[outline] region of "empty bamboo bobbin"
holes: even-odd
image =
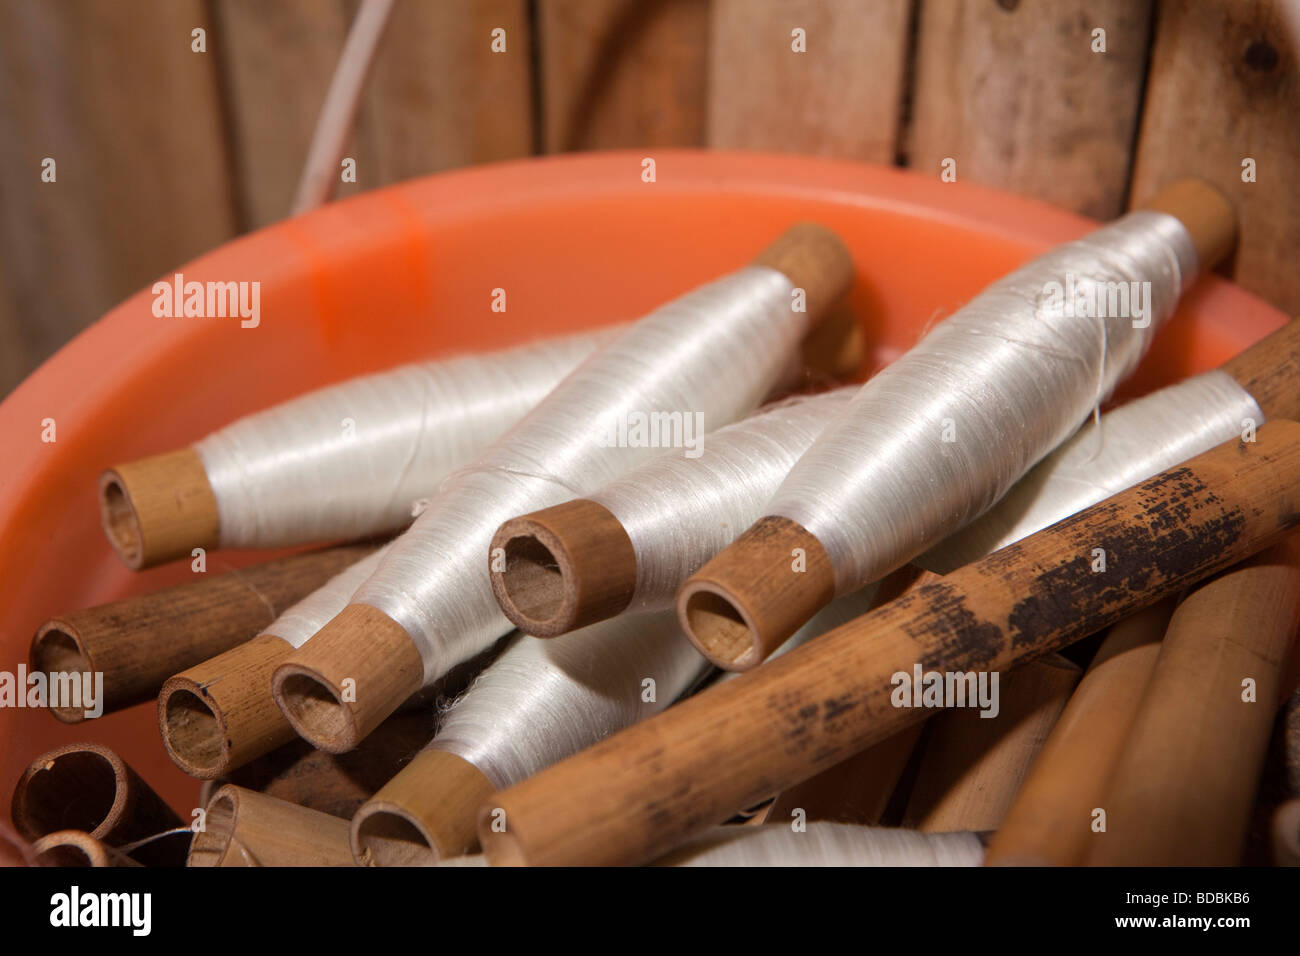
[[[68,868],[86,868],[136,867],[142,865],[114,848],[106,845],[83,831],[71,830],[60,830],[46,835],[35,841],[32,848],[37,864],[41,866]]]
[[[187,862],[188,867],[291,866],[352,866],[353,862],[348,840],[348,821],[232,785],[226,785],[215,792],[206,807],[202,829],[195,834]]]

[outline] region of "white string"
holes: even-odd
[[[355,591],[376,569],[393,543],[390,543],[341,571],[317,589],[286,610],[263,632],[283,639],[295,648],[301,647],[319,630],[346,607]]]
[[[1162,213],[1138,210],[1078,241],[1063,245],[996,282],[951,317],[935,326],[925,339],[867,383],[837,420],[829,425],[783,483],[766,512],[795,520],[818,538],[832,560],[839,594],[883,576],[989,508],[1034,464],[1068,436],[1139,362],[1153,334],[1172,313],[1181,290],[1193,280],[1198,265],[1192,239],[1180,221]],[[1104,290],[1106,283],[1150,282],[1146,328],[1134,328],[1134,317],[1058,314],[1048,283],[1067,287],[1071,278],[1081,287]]]
[[[511,628],[493,597],[488,577],[490,537],[505,520],[585,494],[662,451],[655,447],[608,447],[619,422],[656,412],[680,415],[683,422],[702,422],[701,433],[744,416],[758,405],[787,369],[807,326],[807,314],[792,310],[792,282],[783,274],[767,267],[751,266],[698,289],[656,310],[585,362],[526,417],[468,467],[453,475],[352,600],[379,608],[408,632],[423,658],[426,686],[454,665],[474,655]]]
[[[615,328],[529,344],[496,353],[455,357],[406,366],[327,387],[234,422],[195,444],[218,504],[221,547],[270,547],[353,538],[394,530],[409,522],[414,501],[433,492],[441,479],[465,463],[517,421],[598,346],[618,336]]]
[[[482,771],[497,789],[504,789],[661,710],[696,687],[713,668],[683,634],[672,610],[642,614],[626,614],[548,640],[518,634],[502,653],[448,709],[430,748],[456,753]],[[876,588],[872,586],[827,605],[777,651],[781,654],[869,610]],[[653,680],[653,700],[648,700],[647,679]]]
[[[763,515],[765,506],[787,473],[824,427],[850,400],[858,389],[850,387],[815,396],[794,398],[768,407],[753,416],[708,434],[702,456],[691,460],[678,455],[661,455],[586,496],[607,508],[624,526],[636,555],[637,583],[628,611],[655,610],[671,606],[680,584]]]
[[[689,842],[657,861],[656,866],[716,867],[743,866],[874,867],[980,866],[985,852],[977,835],[967,832],[927,833],[906,829],[873,827],[831,822],[811,822],[801,832],[783,824],[719,827]]]
[[[917,559],[916,565],[944,574],[1010,544],[1243,433],[1246,420],[1260,426],[1265,416],[1253,397],[1234,379],[1222,370],[1214,370],[1163,389],[1109,411],[1096,423],[1089,423],[1024,476],[994,508]]]

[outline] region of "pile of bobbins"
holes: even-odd
[[[177,814],[112,750],[76,742],[35,757],[13,792],[12,817],[29,864],[56,866],[268,866],[600,864],[723,865],[1300,865],[1300,496],[1300,319],[1212,372],[1065,430],[1042,447],[1003,449],[1027,460],[974,514],[925,530],[864,581],[847,581],[831,544],[787,515],[765,511],[786,479],[867,394],[829,388],[858,366],[864,330],[841,302],[854,274],[850,255],[827,229],[794,226],[731,283],[691,294],[618,333],[550,345],[481,357],[472,374],[519,382],[520,395],[485,412],[466,369],[433,363],[421,373],[463,399],[445,455],[429,452],[431,412],[406,393],[380,443],[349,451],[323,439],[259,460],[211,450],[288,421],[309,432],[315,396],[182,450],[108,468],[99,486],[106,541],[136,570],[236,541],[257,547],[258,516],[277,501],[254,486],[276,467],[279,486],[304,488],[295,508],[339,510],[288,542],[283,519],[271,544],[315,545],[314,550],[101,607],[62,612],[39,628],[31,648],[32,672],[102,674],[105,713],[157,699],[162,743],[177,766],[203,782],[202,806]],[[721,296],[737,327],[797,300],[801,343],[734,385],[773,402],[710,427],[697,460],[670,448],[635,460],[485,531],[482,566],[462,569],[489,588],[504,626],[459,659],[433,669],[415,626],[352,599],[401,549],[392,489],[424,488],[435,506],[444,483],[524,435],[564,391],[609,374],[608,355],[642,328],[691,328],[704,348],[736,330],[706,321]],[[1232,211],[1206,186],[1175,185],[1129,222],[1127,242],[1173,240],[1168,290],[1173,299],[1232,249]],[[382,646],[422,648],[371,654],[350,701],[310,650],[314,636],[341,621]],[[1079,464],[1124,441],[1156,446],[1124,480],[1079,492]],[[1126,254],[1094,239],[1108,268],[1133,269]],[[50,712],[69,726],[86,722],[83,709],[64,701]],[[1178,435],[1160,434],[1173,407],[1189,421]],[[587,478],[538,463],[554,484]],[[345,528],[369,537],[341,542],[318,529]],[[380,395],[410,369],[365,384]],[[943,696],[955,684],[971,691],[970,707]],[[294,466],[331,480],[295,485]],[[864,465],[885,450],[853,449]],[[650,365],[647,382],[677,372]]]

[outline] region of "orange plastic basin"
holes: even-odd
[[[0,469],[0,668],[15,674],[38,624],[53,614],[179,583],[193,577],[187,563],[134,574],[121,566],[100,532],[96,499],[96,475],[109,464],[186,445],[236,417],[336,380],[437,354],[493,347],[626,319],[744,262],[790,222],[812,217],[839,231],[853,250],[859,277],[853,293],[877,365],[914,343],[927,324],[955,309],[987,283],[1047,247],[1089,230],[1091,222],[1035,201],[893,169],[811,158],[754,154],[657,151],[657,183],[641,182],[641,153],[608,153],[525,161],[439,175],[376,191],[246,236],[179,268],[187,280],[256,280],[261,282],[261,323],[246,330],[234,318],[156,318],[149,287],[115,308],[46,363],[0,406],[0,436],[6,459]],[[188,819],[199,785],[172,767],[160,743],[154,705],[144,705],[72,727],[34,709],[0,709],[0,803],[6,808],[20,770],[36,755],[58,744],[90,739],[114,747]],[[1131,395],[1214,366],[1285,322],[1285,315],[1226,281],[1209,279],[1186,302],[1124,393]],[[228,552],[208,556],[208,573],[217,573],[267,556]],[[507,311],[492,312],[493,289],[506,289]],[[56,421],[56,442],[41,441],[44,419]]]

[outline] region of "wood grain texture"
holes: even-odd
[[[1040,198],[1100,219],[1110,219],[1122,211],[1130,167],[1130,153],[1139,110],[1150,24],[1150,4],[1144,0],[956,0],[921,4],[911,128],[905,148],[910,166],[938,177],[943,159],[956,159],[958,181],[970,181]],[[1106,30],[1106,53],[1092,52],[1093,29]]]
[[[585,149],[704,145],[705,137],[709,10],[708,0],[537,0],[542,116],[542,150],[548,153]]]
[[[1300,423],[1278,420],[1262,426],[1254,444],[1231,441],[871,612],[736,679],[721,683],[492,797],[480,810],[479,840],[492,863],[571,864],[634,863],[657,857],[684,839],[926,717],[926,710],[892,705],[892,674],[921,663],[923,670],[958,671],[1003,670],[1061,648],[1276,542],[1300,522]],[[1091,572],[1091,553],[1098,546],[1117,557],[1104,574]],[[490,822],[497,807],[506,812],[506,832],[494,832]]]
[[[1232,866],[1239,862],[1276,712],[1281,672],[1300,624],[1300,535],[1289,539],[1203,584],[1184,598],[1173,615],[1139,709],[1117,761],[1101,807],[1107,812],[1107,830],[1092,837],[1085,860],[1089,866]],[[1253,698],[1246,693],[1245,680],[1254,682]]]
[[[1112,627],[1033,765],[987,850],[985,865],[1078,865],[1086,851],[1095,809],[1099,806],[1150,677],[1173,606],[1170,599],[1143,610]]]
[[[398,0],[381,44],[346,155],[357,162],[357,182],[339,184],[339,197],[443,169],[528,155],[533,145],[531,39],[526,0],[467,0],[453,4]],[[226,38],[222,63],[227,88],[241,206],[250,229],[287,216],[322,103],[358,5],[354,0],[297,0],[269,5],[252,0],[216,0],[217,19]],[[492,29],[505,29],[506,52],[491,51]]]
[[[901,825],[933,833],[960,831],[987,832],[1000,827],[1032,765],[1056,723],[1081,673],[1077,665],[1054,653],[999,677],[998,714],[990,718],[968,701],[966,709],[948,711],[936,716]]]
[[[1300,194],[1294,186],[1300,167],[1300,70],[1282,18],[1281,4],[1270,0],[1213,0],[1209,2],[1173,0],[1160,4],[1132,185],[1132,199],[1140,201],[1170,180],[1189,175],[1199,176],[1221,188],[1237,208],[1241,238],[1231,274],[1238,282],[1292,314],[1300,311],[1300,275],[1294,267],[1296,245],[1300,240]],[[1242,182],[1244,158],[1256,160],[1256,183]]]
[[[360,110],[356,135],[357,183],[340,187],[341,196],[445,169],[530,155],[534,141],[531,69],[531,41],[527,0],[476,0],[453,3],[429,3],[418,0],[400,0],[395,7]],[[492,52],[492,30],[505,29],[506,52]],[[347,2],[349,22],[355,2]]]
[[[894,159],[906,70],[913,0],[713,0],[709,54],[708,144],[718,148],[744,148],[834,156],[889,164]],[[805,52],[792,50],[795,29],[803,29]]]
[[[221,41],[217,53],[221,67],[231,134],[233,170],[242,228],[257,228],[287,216],[305,160],[317,118],[346,36],[348,20],[340,0],[281,0],[269,4],[259,0],[213,0],[212,6]]]
[[[0,164],[7,172],[0,180],[0,239],[12,315],[20,324],[25,363],[41,361],[101,314],[163,273],[231,237],[235,228],[213,34],[202,0],[137,0],[127,11],[114,0],[70,0],[62,3],[18,0],[0,5]],[[191,52],[191,29],[208,28],[208,53]],[[42,160],[55,159],[57,181],[41,182]]]

